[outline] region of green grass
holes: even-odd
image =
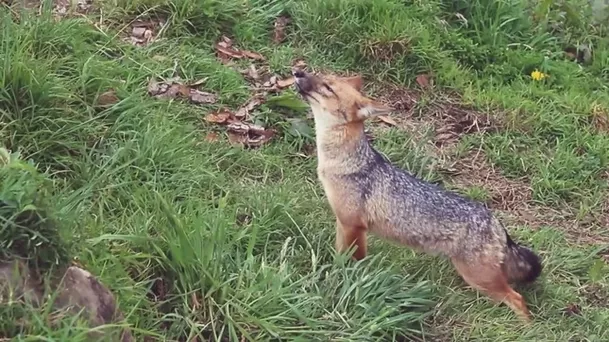
[[[605,26],[594,24],[584,1],[484,1],[312,0],[304,1],[238,0],[118,0],[94,3],[94,12],[56,20],[49,11],[28,12],[0,5],[0,136],[4,147],[20,155],[1,157],[2,258],[24,254],[43,270],[58,269],[72,257],[112,289],[138,341],[150,335],[160,340],[295,341],[467,341],[601,341],[609,339],[609,267],[601,257],[609,242],[606,219],[609,214],[609,37]],[[369,258],[357,263],[333,252],[334,220],[315,175],[316,158],[304,156],[313,138],[290,131],[291,118],[304,118],[304,112],[267,103],[256,110],[255,120],[280,131],[270,143],[256,150],[230,146],[222,128],[205,123],[204,115],[221,107],[238,108],[253,94],[237,69],[219,62],[212,47],[222,34],[230,35],[239,47],[262,53],[271,71],[286,76],[294,60],[303,58],[311,68],[363,74],[376,97],[390,84],[417,89],[417,74],[432,72],[435,86],[415,105],[417,134],[396,127],[381,129],[374,123],[375,145],[394,162],[423,178],[455,188],[452,178],[441,169],[470,152],[480,151],[506,179],[526,180],[532,191],[528,205],[538,217],[548,217],[547,207],[566,215],[541,224],[536,219],[522,226],[506,222],[516,239],[535,248],[546,267],[538,282],[522,291],[536,320],[526,327],[504,305],[495,305],[465,286],[447,260],[419,254],[373,237]],[[85,341],[88,328],[70,317],[56,318],[48,306],[36,309],[15,301],[0,305],[0,336],[18,340]],[[435,148],[433,133],[422,128],[432,120],[429,111],[438,97],[433,94],[454,94],[466,106],[491,113],[499,124],[495,131],[464,136],[453,150]],[[145,92],[149,79],[176,75],[188,80],[206,79],[203,89],[218,94],[218,103],[204,106],[152,98]],[[141,48],[124,41],[134,18],[163,18],[168,23],[156,42]],[[593,61],[580,65],[563,57],[562,49],[580,44],[593,46]],[[284,43],[272,43],[273,21],[282,14],[292,17]],[[477,200],[490,201],[491,185],[455,189]],[[98,103],[99,95],[112,89],[121,101],[107,107]],[[546,81],[534,82],[529,75],[535,68],[551,75]],[[41,224],[21,219],[32,212],[45,219]],[[211,131],[221,132],[218,142],[207,142],[204,137]],[[290,104],[295,93],[290,88],[282,93]],[[247,67],[250,62],[238,61],[237,67]]]

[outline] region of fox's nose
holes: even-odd
[[[302,78],[306,77],[306,73],[303,70],[294,68],[292,71],[292,75],[296,78]]]

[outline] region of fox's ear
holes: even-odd
[[[363,119],[367,119],[371,117],[382,115],[390,113],[393,109],[387,106],[375,101],[370,101],[361,107],[358,111],[358,116]]]
[[[349,84],[358,91],[361,91],[361,89],[363,85],[363,80],[360,75],[356,75],[354,76],[348,77],[344,77],[343,80]]]

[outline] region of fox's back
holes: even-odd
[[[356,208],[362,213],[370,231],[387,238],[398,241],[428,252],[441,252],[445,254],[463,254],[463,245],[469,245],[473,249],[488,242],[505,239],[503,230],[497,223],[491,212],[483,205],[445,190],[438,186],[421,180],[394,166],[376,151],[364,139],[358,146],[340,154],[329,156],[332,160],[325,163],[336,167],[326,167],[323,163],[319,163],[319,174],[327,193],[337,195],[329,201],[341,203],[348,208]],[[472,244],[472,238],[480,243]]]

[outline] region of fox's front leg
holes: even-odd
[[[346,252],[351,246],[355,246],[355,250],[352,257],[356,260],[360,260],[367,256],[367,238],[366,229],[363,227],[343,224],[339,219],[336,220],[336,238],[335,245],[337,252],[342,253]]]

